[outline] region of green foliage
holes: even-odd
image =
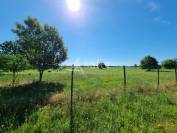
[[[21,49],[21,53],[23,53],[27,58],[30,64],[40,72],[39,80],[41,81],[42,80],[43,72],[47,69],[59,67],[57,66],[67,59],[67,51],[65,47],[64,48],[64,43],[62,38],[59,34],[56,28],[48,25],[46,23],[43,27],[37,19],[30,17],[28,17],[24,22],[24,24],[16,23],[16,28],[12,30],[18,36],[20,44]]]
[[[98,68],[101,69],[107,68],[105,64],[106,63],[102,63],[102,62],[98,64]]]
[[[139,66],[136,64],[134,64],[134,68],[138,68]]]
[[[145,56],[140,62],[140,65],[142,69],[147,69],[149,71],[152,69],[156,69],[158,66],[158,61],[153,57],[149,56]]]
[[[0,45],[1,54],[8,55],[15,55],[21,53],[19,52],[20,50],[19,43],[16,41],[12,42],[14,41],[6,41]]]
[[[177,67],[177,61],[170,59],[166,59],[168,60],[165,60],[161,63],[164,68],[169,69],[175,69],[173,68]]]
[[[8,70],[12,72],[18,72],[24,70],[26,65],[26,60],[24,60],[24,57],[18,54],[14,56],[10,55],[7,55],[5,56],[6,60],[4,63],[4,70],[8,71]]]
[[[0,64],[1,68],[2,69],[6,71],[11,71],[13,74],[12,82],[15,83],[16,75],[17,77],[16,73],[25,69],[27,62],[25,58],[20,54],[19,49],[20,51],[18,42],[7,41],[3,43],[2,42],[0,49],[1,49],[1,53],[0,58],[2,59]]]
[[[0,55],[0,70],[3,70],[5,67],[5,65],[7,61],[7,57],[5,55],[1,54]]]

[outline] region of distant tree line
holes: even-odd
[[[162,63],[162,66],[167,69],[175,69],[173,68],[177,67],[177,59],[166,59],[168,60],[164,60]]]
[[[11,31],[17,35],[17,40],[13,41],[7,41],[0,44],[0,69],[7,71],[11,71],[13,74],[13,84],[15,81],[16,77],[16,73],[25,69],[30,66],[35,69],[39,70],[39,81],[42,81],[43,74],[45,70],[53,68],[58,68],[61,63],[67,59],[67,50],[64,46],[63,38],[62,37],[59,33],[56,28],[48,25],[49,24],[41,25],[40,23],[37,19],[32,17],[28,17],[25,21],[24,19],[24,24],[16,23],[16,27]]]
[[[153,69],[161,68],[170,69],[175,69],[177,66],[177,59],[167,59],[161,62],[161,64],[158,64],[158,63],[157,59],[151,56],[145,56],[140,62],[140,67],[143,69],[147,69],[147,71],[149,71]]]
[[[135,66],[129,66],[132,67],[136,68],[138,67],[143,68],[141,69],[146,69],[148,71],[152,71],[150,70],[159,68],[170,69],[175,69],[177,66],[177,59],[167,59],[163,61],[160,63],[158,62],[156,58],[148,55],[149,56],[145,56],[140,62],[140,65],[139,66],[136,64],[133,65]],[[105,63],[101,62],[102,63],[98,63],[98,67],[99,69],[103,69],[107,68],[107,67]],[[110,67],[118,67],[116,66],[107,66]]]

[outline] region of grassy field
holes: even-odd
[[[123,87],[123,73],[122,68],[109,68],[105,70],[100,70],[96,68],[90,68],[78,69],[76,68],[74,76],[74,92],[75,132],[82,132],[91,133],[96,132],[100,133],[135,132],[164,132],[177,133],[177,85],[175,82],[175,75],[173,70],[162,70],[160,73],[160,88],[157,90],[157,72],[155,71],[147,72],[137,68],[127,68],[127,86],[126,91]],[[46,71],[44,74],[44,82],[42,83],[33,82],[38,79],[38,73],[34,70],[25,71],[18,74],[17,82],[15,86],[9,85],[11,82],[11,73],[0,73],[0,80],[0,132],[22,132],[33,133],[64,132],[69,133],[70,116],[69,114],[70,98],[70,78],[71,73],[69,68],[61,71]]]

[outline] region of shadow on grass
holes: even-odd
[[[158,72],[171,72],[173,71],[167,70],[161,70]],[[150,71],[145,71],[148,72],[157,72],[157,70],[152,70]]]
[[[25,121],[25,116],[28,116],[39,107],[43,106],[47,104],[48,104],[48,98],[52,93],[56,93],[64,91],[63,90],[64,85],[57,83],[51,83],[45,82],[39,83],[38,82],[34,83],[16,86],[2,87],[0,87],[0,132],[7,131],[7,130],[16,128],[20,125]]]
[[[0,69],[0,76],[1,76],[5,75]]]

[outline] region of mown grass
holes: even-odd
[[[105,133],[110,132],[114,133],[121,132],[177,132],[177,86],[174,80],[175,79],[173,70],[169,71],[164,70],[160,74],[160,82],[161,84],[159,89],[157,89],[157,71],[148,72],[139,69],[131,68],[127,68],[127,87],[125,92],[123,85],[123,73],[122,68],[111,68],[104,70],[100,70],[96,68],[85,68],[81,71],[75,71],[74,80],[74,94],[75,132],[86,132],[90,133],[95,132]],[[46,71],[44,74],[44,80],[46,81],[41,84],[33,82],[38,79],[38,71],[30,70],[19,73],[17,85],[13,86],[9,86],[11,77],[11,73],[3,73],[0,77],[0,105],[1,103],[0,111],[2,119],[0,128],[2,132],[28,132],[32,133],[39,132],[46,133],[51,132],[58,133],[69,132],[69,121],[70,117],[69,113],[70,101],[69,97],[70,83],[70,71],[65,69],[61,71]]]

